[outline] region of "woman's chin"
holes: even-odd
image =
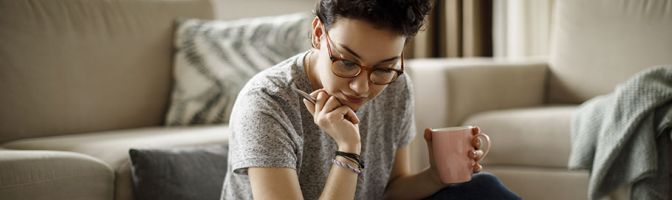
[[[357,110],[363,106],[363,105],[367,103],[365,102],[363,102],[359,104],[355,104],[355,103],[348,102],[347,104],[346,102],[346,106],[350,107],[353,111],[357,112]]]

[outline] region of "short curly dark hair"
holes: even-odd
[[[321,21],[328,30],[338,17],[342,17],[362,20],[370,23],[375,26],[388,29],[407,37],[413,37],[419,30],[422,26],[426,15],[428,14],[432,6],[431,0],[319,0],[316,5],[314,13]]]

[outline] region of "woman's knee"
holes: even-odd
[[[474,174],[472,177],[472,183],[478,184],[481,185],[481,184],[490,185],[494,184],[501,185],[501,181],[494,175],[490,173],[486,172],[479,172],[481,173]]]

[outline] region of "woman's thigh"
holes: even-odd
[[[429,200],[460,200],[479,199],[516,200],[521,199],[518,195],[506,188],[497,177],[489,173],[482,172],[472,176],[472,180],[468,182],[448,186],[426,199]]]

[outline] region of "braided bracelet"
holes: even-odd
[[[348,169],[349,169],[356,174],[359,175],[361,174],[361,170],[358,168],[354,167],[350,165],[335,159],[334,160],[333,158],[332,163],[340,167],[342,167]]]
[[[354,166],[359,168],[357,169],[361,169],[360,170],[364,168],[360,165],[359,161],[355,160],[354,159],[349,157],[341,156],[342,157],[347,160],[354,164],[356,164],[356,166]]]
[[[347,160],[351,160],[355,161],[358,166],[362,169],[366,168],[365,167],[364,162],[358,154],[344,152],[340,151],[336,151],[336,156],[341,156],[345,158],[350,158]]]

